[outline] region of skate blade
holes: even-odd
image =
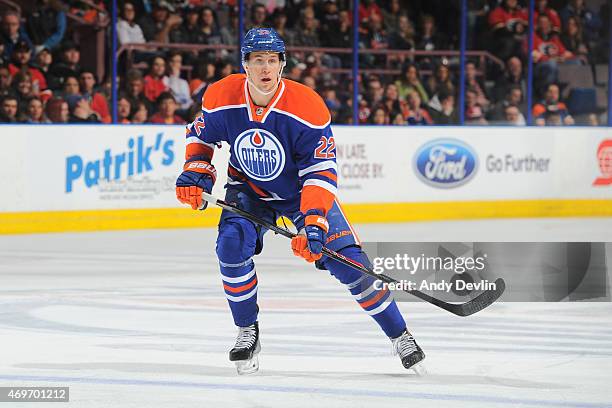
[[[418,377],[423,377],[427,375],[427,371],[425,366],[422,362],[418,362],[411,367],[410,368],[415,374]]]
[[[253,374],[258,371],[259,367],[258,356],[254,356],[249,360],[236,361],[235,363],[238,375],[246,375]]]

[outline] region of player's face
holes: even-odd
[[[256,87],[265,92],[270,91],[276,87],[279,81],[281,66],[281,62],[277,53],[259,52],[254,52],[249,57],[246,67],[250,80],[254,83]]]

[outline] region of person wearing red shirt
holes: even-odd
[[[574,55],[566,49],[558,35],[552,31],[552,25],[549,17],[545,13],[538,16],[538,22],[537,29],[534,35],[532,54],[535,65],[535,74],[536,82],[545,87],[553,82],[557,82],[558,76],[558,63],[569,61],[574,59]]]
[[[175,99],[173,95],[169,92],[163,92],[158,98],[157,102],[158,108],[158,112],[151,116],[150,121],[151,123],[164,124],[180,124],[184,125],[185,121],[175,113],[177,109],[177,104]]]
[[[144,93],[147,99],[152,102],[155,102],[162,93],[168,91],[167,78],[165,75],[166,67],[166,62],[161,56],[157,56],[152,59],[151,67],[148,75],[144,76]]]
[[[491,51],[496,55],[506,61],[511,56],[520,54],[522,41],[526,36],[526,29],[528,22],[528,14],[526,10],[518,6],[518,0],[504,0],[503,4],[492,10],[488,17],[488,22],[493,38]]]
[[[548,16],[551,22],[553,31],[557,32],[561,32],[561,20],[558,13],[553,9],[548,6],[548,0],[536,0],[534,12],[534,24],[536,24],[540,14],[544,14]]]
[[[9,66],[9,72],[13,78],[16,74],[24,69],[28,71],[32,77],[33,89],[34,93],[38,95],[43,91],[47,89],[47,83],[45,77],[40,70],[31,66],[30,65],[32,53],[29,45],[24,41],[23,41],[16,44],[14,48],[12,62]]]
[[[84,69],[80,74],[79,79],[80,90],[84,98],[87,98],[93,111],[99,115],[102,123],[111,123],[111,116],[109,112],[108,102],[103,94],[93,91],[96,84],[96,79],[93,72]]]

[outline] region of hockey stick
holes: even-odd
[[[474,314],[484,309],[494,303],[503,293],[505,289],[505,283],[502,278],[498,278],[495,282],[495,289],[488,290],[484,291],[474,298],[464,303],[455,304],[446,302],[442,300],[431,296],[418,290],[403,290],[406,292],[429,303],[456,315],[464,317]],[[206,201],[243,217],[276,233],[291,239],[297,235],[287,229],[280,227],[246,211],[204,192],[201,197]],[[392,283],[396,284],[398,281],[384,274],[379,274],[362,264],[330,249],[323,247],[322,253],[328,257],[388,284]]]

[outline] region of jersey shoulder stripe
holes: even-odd
[[[232,74],[210,85],[203,96],[202,109],[209,112],[219,110],[235,107],[244,107],[246,103],[243,87],[246,78],[244,74]]]
[[[287,115],[305,124],[310,127],[319,129],[324,128],[331,122],[331,116],[329,110],[320,96],[312,89],[300,83],[287,79],[283,79],[285,86],[284,94],[272,110],[278,113]]]

